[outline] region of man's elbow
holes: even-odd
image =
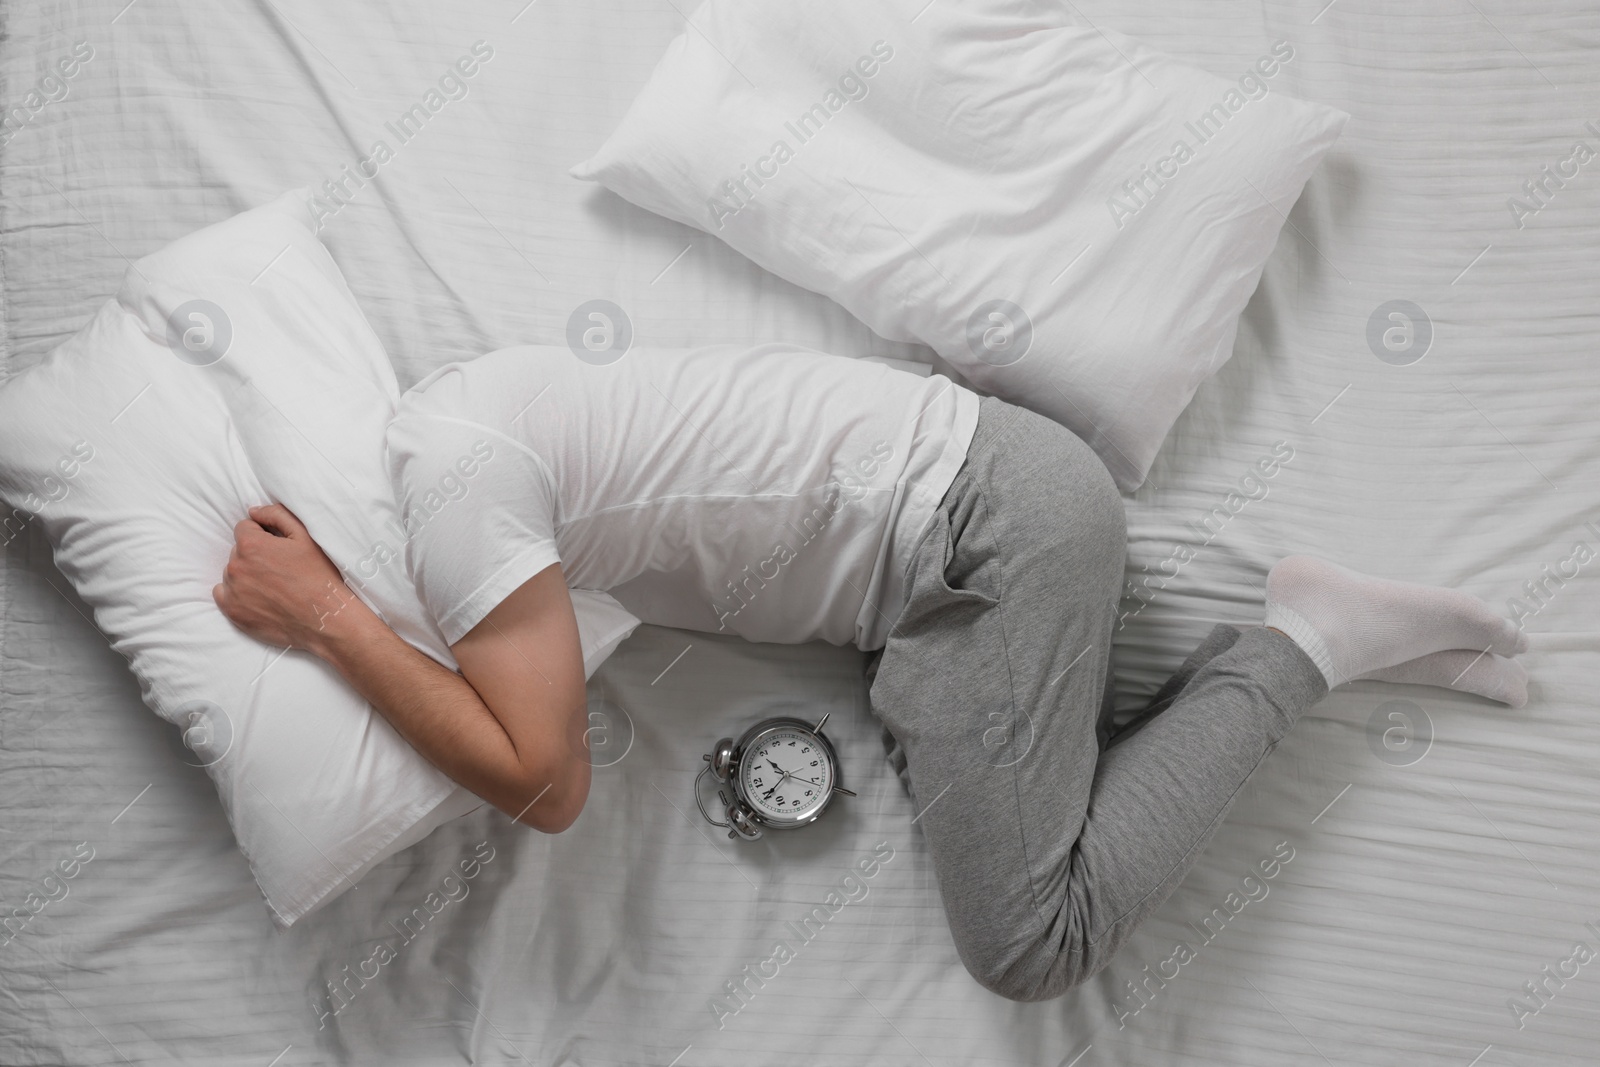
[[[518,822],[548,834],[561,834],[575,823],[584,808],[588,795],[591,774],[587,763],[569,763],[563,766],[548,770],[534,776],[524,794],[534,798],[517,817]]]
[[[581,802],[548,810],[532,809],[519,820],[523,824],[547,834],[560,834],[575,823],[584,805]]]

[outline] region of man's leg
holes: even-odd
[[[1196,649],[1183,662],[1178,669],[1161,687],[1148,704],[1121,726],[1113,730],[1107,744],[1103,744],[1102,748],[1121,743],[1170,706],[1205,664],[1231,647],[1241,635],[1240,629],[1224,623],[1218,623]],[[1108,680],[1108,690],[1112,688],[1112,680]]]
[[[1198,669],[1163,712],[1101,755],[1098,730],[1124,563],[1125,531],[1120,495],[1097,457],[1072,433],[1030,412],[985,400],[972,448],[910,567],[908,603],[883,652],[871,690],[873,708],[899,743],[959,954],[981,984],[1012,999],[1037,1000],[1058,995],[1102,968],[1135,925],[1170,895],[1219,824],[1245,780],[1304,710],[1328,691],[1322,672],[1291,639],[1266,629],[1251,629]]]

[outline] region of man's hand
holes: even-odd
[[[220,584],[214,587],[213,596],[220,610],[240,629],[259,640],[275,646],[315,650],[331,618],[350,608],[365,608],[343,580],[339,572],[293,513],[280,504],[249,508],[250,517],[234,526],[235,543]]]
[[[513,592],[452,648],[462,673],[451,671],[409,645],[351,592],[336,568],[289,509],[277,504],[249,509],[250,519],[235,526],[236,544],[213,599],[239,629],[271,645],[306,649],[333,666],[416,750],[447,775],[524,824],[554,834],[568,828],[582,810],[592,780],[583,735],[587,707],[581,643],[562,568],[553,563]]]

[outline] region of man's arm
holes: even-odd
[[[220,609],[240,628],[268,644],[308,649],[338,670],[418,751],[445,774],[519,821],[549,833],[561,832],[575,821],[587,797],[591,773],[584,736],[586,701],[581,648],[570,597],[559,565],[552,565],[523,584],[451,648],[463,673],[457,675],[407,644],[348,589],[336,569],[287,507],[251,508],[251,518],[235,527],[236,544],[221,583],[212,591]]]

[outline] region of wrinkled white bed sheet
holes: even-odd
[[[1599,563],[1579,564],[1579,542],[1600,553],[1600,361],[1600,162],[1584,165],[1530,202],[1522,183],[1567,166],[1579,139],[1600,151],[1600,15],[1553,3],[1236,3],[1082,3],[1081,15],[1230,76],[1285,37],[1297,55],[1272,86],[1348,109],[1353,121],[1294,212],[1241,327],[1235,359],[1197,395],[1130,508],[1130,592],[1114,658],[1126,708],[1148,695],[1214,621],[1258,622],[1265,570],[1281,553],[1306,549],[1384,575],[1452,585],[1531,608],[1533,703],[1517,712],[1440,691],[1358,683],[1319,704],[1251,782],[1195,871],[1106,973],[1061,1002],[1015,1006],[977,988],[956,960],[909,802],[884,763],[854,650],[759,646],[646,627],[595,680],[625,757],[597,773],[591,805],[571,833],[547,839],[482,810],[393,859],[320,915],[275,935],[203,773],[184,764],[32,534],[5,550],[0,590],[0,904],[16,908],[63,862],[74,870],[0,945],[0,1062],[8,1064],[925,1064],[1589,1064],[1600,1027],[1600,966],[1580,961],[1579,941],[1600,952]],[[181,7],[157,0],[86,0],[69,8],[8,8],[0,64],[9,109],[82,40],[93,56],[0,147],[0,239],[7,372],[28,366],[83,323],[135,256],[295,185],[344,177],[384,138],[392,157],[327,220],[327,241],[408,385],[438,365],[516,343],[557,343],[570,310],[591,297],[619,302],[653,344],[781,338],[851,355],[926,356],[875,339],[837,307],[764,274],[721,245],[566,177],[611,128],[684,18],[671,2],[343,5],[287,0]],[[737,846],[699,822],[688,784],[714,738],[777,708],[831,714],[854,799],[801,835]],[[1406,366],[1380,360],[1368,342],[1369,318],[1395,299],[1420,305],[1430,325],[1426,357]],[[419,133],[402,142],[386,129],[481,40],[494,53]],[[875,847],[894,855],[803,944],[790,931]],[[464,859],[479,862],[465,897],[428,897]],[[742,1001],[715,1001],[746,969],[771,975]],[[1292,452],[1270,481],[1244,480],[1257,457]],[[798,950],[773,975],[776,938]],[[1244,880],[1276,854],[1273,878]]]

